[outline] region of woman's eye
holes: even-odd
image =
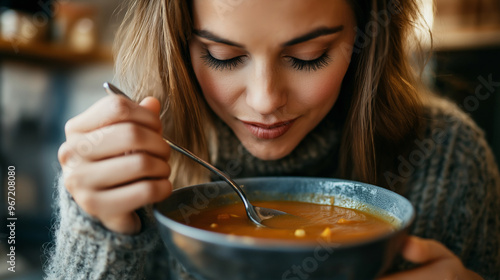
[[[291,63],[291,66],[297,70],[302,71],[302,70],[309,71],[315,71],[327,66],[331,60],[329,55],[326,52],[317,58],[312,60],[303,60],[293,57],[288,57]],[[238,65],[242,63],[244,59],[244,56],[239,56],[224,60],[217,59],[209,53],[208,49],[201,57],[204,61],[206,65],[213,69],[222,71],[225,70],[231,70],[235,69]]]
[[[327,66],[329,63],[331,59],[329,55],[326,52],[317,58],[312,60],[302,60],[297,58],[291,57],[287,57],[290,59],[291,65],[291,66],[297,70],[302,71],[302,70],[309,71],[315,71]]]
[[[216,58],[211,55],[209,51],[207,51],[200,57],[204,60],[205,64],[212,68],[216,70],[232,70],[239,65],[239,64],[243,62],[243,56],[239,56],[229,59],[225,60],[221,60]]]

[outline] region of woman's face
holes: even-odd
[[[288,155],[313,128],[326,116],[337,100],[343,78],[348,68],[355,37],[355,18],[352,10],[346,0],[255,0],[249,1],[193,0],[194,35],[190,41],[190,51],[193,67],[207,103],[218,116],[231,128],[247,150],[253,155],[264,160],[275,160]]]

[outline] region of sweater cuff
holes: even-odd
[[[58,198],[57,221],[55,229],[55,242],[50,254],[50,260],[46,271],[49,277],[59,279],[73,276],[79,279],[143,279],[147,265],[148,256],[161,245],[154,218],[152,214],[151,208],[145,208],[138,211],[142,224],[142,231],[136,235],[126,235],[113,232],[104,227],[99,221],[88,214],[75,202],[64,186],[63,178],[61,177],[57,188]]]
[[[63,178],[61,177],[58,187],[59,201],[60,207],[59,211],[60,219],[59,230],[79,239],[83,237],[88,238],[90,242],[98,244],[104,242],[117,249],[149,251],[153,249],[158,240],[156,227],[156,223],[153,216],[151,207],[139,209],[137,212],[141,220],[142,226],[141,232],[135,235],[127,235],[114,232],[103,226],[101,222],[84,211],[73,199],[64,186]]]

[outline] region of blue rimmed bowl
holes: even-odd
[[[415,215],[414,208],[407,199],[389,190],[372,185],[353,181],[323,178],[297,177],[263,177],[236,180],[238,184],[242,185],[250,201],[273,201],[280,200],[309,202],[330,205],[334,200],[334,205],[366,211],[379,216],[397,226],[396,230],[390,233],[357,243],[340,245],[321,242],[298,244],[292,241],[270,240],[231,236],[195,228],[176,221],[181,217],[187,223],[192,215],[196,215],[208,207],[232,203],[239,200],[234,191],[224,182],[215,182],[191,186],[176,190],[164,201],[155,205],[154,215],[157,220],[162,239],[171,256],[181,263],[191,274],[200,279],[235,279],[287,279],[291,280],[314,279],[373,279],[381,275],[389,269],[402,246]]]

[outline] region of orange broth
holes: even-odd
[[[293,240],[309,242],[316,241],[320,238],[331,243],[349,243],[368,239],[394,231],[396,227],[383,219],[367,212],[337,206],[291,201],[267,201],[263,202],[255,202],[254,205],[280,210],[298,217],[283,216],[267,220],[263,223],[268,227],[259,227],[250,222],[241,203],[220,206],[210,207],[190,216],[187,225],[210,231],[232,235],[271,239]],[[180,222],[186,224],[182,219],[175,219]]]

